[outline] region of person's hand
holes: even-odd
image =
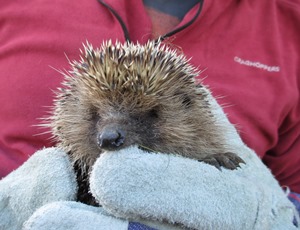
[[[26,162],[16,170],[11,173],[0,181],[0,229],[21,229],[23,222],[27,220],[39,207],[51,202],[65,200],[74,200],[77,193],[76,178],[67,155],[62,151],[56,148],[48,148],[37,152]]]
[[[294,215],[294,207],[268,170],[260,161],[253,152],[245,147],[238,149],[243,152],[246,164],[235,170],[223,169],[219,170],[215,167],[204,163],[178,156],[156,153],[146,153],[137,148],[130,148],[116,152],[104,153],[97,161],[91,175],[91,190],[93,194],[105,210],[112,215],[123,219],[138,220],[154,220],[195,229],[296,229],[293,223]]]

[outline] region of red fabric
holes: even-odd
[[[292,191],[300,193],[300,113],[299,92],[300,14],[300,4],[293,0],[262,1],[258,0],[242,0],[220,1],[205,0],[201,15],[190,27],[172,37],[170,46],[182,50],[191,60],[193,64],[205,70],[203,74],[205,84],[209,85],[215,96],[219,97],[218,101],[225,106],[225,110],[232,122],[237,125],[245,142],[254,149],[269,167],[282,185],[289,186]],[[87,40],[97,47],[104,40],[109,38],[124,41],[123,31],[115,17],[95,0],[83,1],[52,0],[0,1],[0,67],[1,71],[0,88],[0,176],[4,176],[17,167],[36,151],[44,146],[50,146],[49,135],[34,136],[44,131],[32,125],[39,124],[38,118],[45,116],[53,97],[52,90],[58,86],[63,77],[49,66],[59,69],[68,68],[68,62],[64,53],[71,59],[78,59],[80,45]],[[126,0],[112,1],[106,0],[121,16],[128,28],[132,40],[143,43],[152,37],[152,28],[151,21],[144,8],[141,1]],[[195,15],[198,6],[195,6],[177,26],[183,25]]]

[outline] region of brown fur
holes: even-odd
[[[200,83],[195,83],[195,77],[199,75],[196,69],[190,65],[184,56],[180,55],[160,44],[150,42],[145,45],[127,43],[125,44],[107,42],[103,44],[101,48],[96,50],[90,45],[86,45],[81,62],[72,62],[72,71],[65,76],[64,89],[58,89],[54,110],[50,123],[55,137],[59,146],[69,153],[71,158],[76,164],[77,169],[83,175],[104,150],[99,147],[98,138],[102,131],[108,127],[121,129],[125,134],[124,143],[114,150],[132,145],[138,145],[158,152],[177,154],[209,163],[218,167],[222,166],[232,169],[236,168],[242,160],[234,154],[228,153],[222,134],[224,127],[217,125],[216,119],[210,111],[210,105],[207,99],[207,92]]]

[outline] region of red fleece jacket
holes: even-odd
[[[182,50],[187,57],[192,57],[191,63],[205,70],[201,77],[206,77],[204,83],[210,87],[220,104],[225,105],[225,110],[232,123],[236,124],[244,141],[260,156],[283,186],[289,186],[291,190],[300,193],[300,105],[299,100],[300,76],[300,2],[293,0],[239,0],[219,1],[205,0],[201,14],[192,25],[171,37],[167,42],[173,47]],[[52,90],[59,86],[62,76],[53,69],[69,68],[65,53],[70,60],[79,58],[79,49],[86,40],[98,47],[103,40],[110,39],[124,41],[124,35],[121,25],[108,9],[95,0],[83,1],[53,0],[31,0],[0,1],[0,68],[1,72],[0,89],[0,177],[4,176],[24,162],[29,156],[42,147],[53,145],[49,140],[50,134],[36,135],[45,131],[34,126],[40,122],[38,118],[46,116],[54,96]],[[128,29],[132,41],[143,43],[152,38],[152,30],[151,21],[144,8],[142,1],[124,0],[115,1],[105,0],[120,15]],[[199,6],[197,5],[187,13],[178,26],[184,25],[194,17]]]

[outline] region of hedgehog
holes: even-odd
[[[192,66],[184,55],[162,43],[150,41],[143,45],[130,42],[125,43],[106,41],[99,48],[95,49],[89,43],[85,44],[79,61],[70,61],[71,70],[64,73],[63,87],[57,89],[54,107],[49,122],[55,140],[58,146],[68,153],[76,171],[79,188],[78,195],[78,201],[90,204],[97,205],[89,193],[88,177],[92,166],[101,153],[108,151],[116,151],[134,145],[148,151],[169,154],[175,154],[207,163],[218,168],[223,167],[231,170],[236,169],[243,160],[228,149],[224,136],[224,127],[217,122],[217,118],[213,115],[208,97],[208,91],[201,81],[195,79],[201,73],[197,68]]]

